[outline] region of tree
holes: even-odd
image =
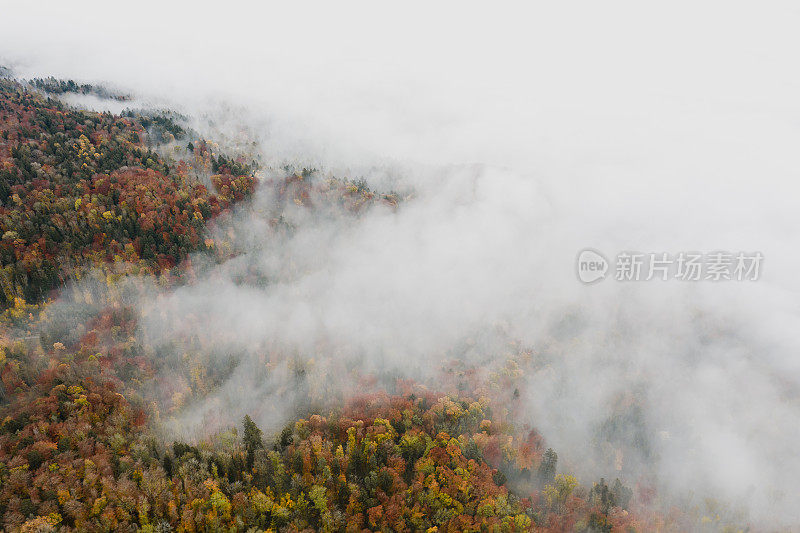
[[[537,472],[537,476],[540,484],[543,485],[550,483],[554,480],[556,471],[558,457],[556,452],[552,448],[548,448],[543,455],[542,460]]]
[[[244,428],[244,436],[243,440],[247,456],[246,459],[246,465],[248,470],[252,469],[255,457],[255,451],[261,449],[264,447],[262,439],[262,432],[252,420],[249,415],[245,415],[243,422]]]

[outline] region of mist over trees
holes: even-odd
[[[212,139],[200,138],[177,113],[140,110],[118,115],[81,110],[64,104],[56,96],[70,92],[118,97],[89,85],[49,78],[30,82],[0,79],[0,278],[2,314],[0,464],[0,519],[10,531],[363,531],[676,531],[746,527],[745,516],[714,501],[673,510],[648,478],[604,478],[579,481],[525,413],[527,398],[536,393],[525,372],[546,371],[550,355],[536,353],[498,324],[433,357],[438,367],[411,372],[369,361],[356,350],[315,338],[311,355],[257,332],[242,339],[242,329],[208,322],[208,312],[229,312],[221,293],[215,310],[204,283],[231,272],[231,286],[247,291],[284,287],[309,269],[283,248],[304,237],[303,226],[330,227],[330,239],[342,238],[339,231],[377,211],[387,219],[413,205],[414,194],[375,190],[363,179],[326,176],[313,169],[261,169],[252,153],[227,153]],[[648,430],[637,397],[621,397],[611,417],[596,430],[597,446],[616,457],[633,448],[648,456]],[[271,271],[252,256],[253,249],[275,253],[285,264]],[[203,299],[192,300],[191,288],[203,290]],[[284,419],[276,428],[274,412]]]

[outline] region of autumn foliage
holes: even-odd
[[[443,370],[435,391],[408,380],[390,383],[391,395],[375,377],[339,366],[328,372],[282,430],[265,433],[249,415],[242,421],[218,420],[216,433],[188,442],[166,440],[158,430],[187,405],[204,400],[229,375],[235,363],[219,345],[188,334],[173,352],[157,351],[144,340],[138,327],[143,311],[127,301],[120,286],[168,288],[193,281],[193,253],[218,264],[237,256],[248,241],[218,224],[253,195],[256,185],[270,192],[274,217],[265,240],[293,231],[287,214],[294,210],[320,217],[331,211],[356,217],[373,206],[395,210],[403,200],[397,193],[376,193],[361,180],[317,179],[312,171],[287,172],[259,181],[247,159],[226,155],[211,141],[185,137],[186,131],[168,116],[97,113],[73,109],[27,85],[0,78],[0,389],[0,528],[15,532],[78,531],[430,531],[583,531],[587,532],[684,531],[695,524],[683,513],[667,514],[648,508],[650,487],[602,480],[586,485],[559,469],[558,456],[534,428],[513,424],[520,376],[531,355],[522,345],[509,346],[514,355],[487,373],[455,361]],[[324,380],[345,376],[362,386],[360,394],[328,395]],[[95,93],[94,87],[49,79],[32,84],[43,91]],[[283,391],[305,385],[312,362],[291,363]],[[274,368],[282,353],[265,350],[258,360],[262,373]],[[181,317],[186,325],[195,320],[191,314]]]
[[[217,164],[217,159],[206,149],[197,151],[189,162],[169,164],[158,153],[145,147],[146,130],[132,118],[74,110],[7,80],[0,80],[0,233],[0,306],[12,306],[18,297],[35,303],[45,298],[60,284],[81,273],[80,267],[99,268],[109,264],[131,265],[137,273],[157,272],[174,267],[191,253],[205,247],[201,235],[206,224],[236,201],[240,201],[252,194],[256,182],[250,175],[234,176],[229,174],[231,167],[241,171],[241,165],[223,165],[218,174],[209,177],[209,185],[217,192],[211,192],[205,184],[188,176],[188,168],[195,164]]]

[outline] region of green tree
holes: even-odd
[[[544,485],[550,483],[554,480],[556,471],[558,457],[556,452],[552,448],[548,448],[544,454],[540,465],[537,472],[538,479],[541,485]]]
[[[264,447],[262,439],[262,432],[248,415],[245,415],[243,422],[244,428],[244,436],[243,440],[247,456],[246,459],[246,465],[248,470],[252,469],[255,457],[255,451],[261,449]]]

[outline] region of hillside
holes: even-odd
[[[621,531],[677,531],[695,528],[701,519],[692,512],[665,512],[654,504],[653,489],[639,480],[600,480],[583,486],[558,464],[558,456],[536,429],[517,424],[513,415],[518,406],[521,366],[531,364],[531,351],[517,343],[491,373],[453,364],[428,384],[402,380],[335,365],[321,374],[348,377],[359,384],[358,392],[327,394],[313,383],[310,363],[290,362],[282,387],[305,394],[308,400],[292,406],[291,419],[282,431],[263,432],[252,418],[212,420],[220,430],[188,442],[165,439],[165,427],[214,394],[240,363],[224,349],[176,331],[174,351],[158,350],[142,333],[138,294],[162,294],[194,283],[208,265],[234,261],[245,242],[235,231],[237,209],[247,209],[255,194],[268,190],[273,211],[261,245],[268,248],[294,229],[283,213],[295,208],[325,221],[325,212],[356,218],[367,209],[403,210],[403,197],[372,191],[363,182],[321,178],[312,171],[273,171],[260,178],[258,164],[246,154],[226,154],[209,139],[198,138],[168,113],[129,112],[122,116],[75,109],[56,99],[63,91],[91,92],[91,87],[55,81],[28,83],[3,78],[0,82],[0,301],[2,308],[0,471],[0,520],[7,531]],[[276,372],[277,349],[257,361],[256,377]],[[270,284],[253,272],[251,283]],[[725,526],[718,516],[707,527]]]

